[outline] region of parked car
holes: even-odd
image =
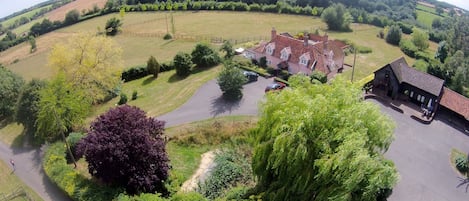
[[[279,82],[275,82],[275,83],[268,85],[265,89],[265,93],[272,91],[279,91],[285,88],[287,86],[283,83]]]
[[[248,79],[248,83],[249,82],[257,81],[258,80],[258,76],[260,76],[256,73],[251,71],[243,71],[243,75]]]

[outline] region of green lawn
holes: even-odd
[[[27,12],[22,14],[6,20],[1,22],[4,27],[7,27],[11,25],[17,20],[18,20],[22,17],[30,18],[36,13],[40,10],[44,8],[49,8],[53,5],[49,5],[41,7],[40,7]]]
[[[417,4],[416,10],[417,14],[417,20],[428,27],[429,28],[433,27],[432,26],[432,23],[435,18],[438,18],[443,19],[443,17],[448,17],[448,14],[445,12],[442,13],[442,16],[438,15],[436,12],[435,8],[428,7],[420,4]]]
[[[11,167],[2,161],[0,159],[0,199],[3,199],[4,195],[5,197],[18,190],[23,189],[32,200],[37,201],[42,201],[42,199],[32,190],[23,183],[22,182],[12,171]],[[26,196],[20,196],[10,201],[21,201],[28,200]]]

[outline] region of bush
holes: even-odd
[[[215,51],[206,44],[202,43],[198,43],[192,52],[191,54],[192,58],[192,62],[198,66],[199,67],[209,67],[214,66],[220,63],[221,59],[216,51]]]
[[[121,93],[120,96],[120,100],[118,101],[118,105],[121,105],[127,103],[128,99],[126,94],[125,93]]]
[[[132,94],[132,99],[130,100],[136,100],[138,96],[138,93],[135,89]]]
[[[179,76],[187,76],[190,74],[192,66],[193,66],[192,58],[190,54],[182,52],[179,52],[174,58],[173,60],[175,69],[176,69],[176,74]]]
[[[327,75],[320,71],[313,71],[313,72],[310,76],[311,80],[317,80],[321,83],[326,83],[327,81]]]
[[[389,29],[386,35],[386,42],[393,45],[398,45],[400,43],[402,35],[402,31],[400,27],[397,25],[392,25]]]
[[[70,149],[76,160],[78,160],[78,158],[76,158],[76,154],[75,153],[76,149],[76,145],[85,135],[82,133],[73,132],[69,134],[66,139],[67,142],[70,147]],[[71,159],[70,154],[67,150],[67,156],[66,154],[67,161],[71,161],[68,159]]]
[[[211,175],[201,184],[199,184],[199,192],[207,198],[212,199],[222,196],[229,189],[236,186],[241,184],[245,185],[249,183],[253,178],[252,171],[250,163],[250,157],[244,151],[244,153],[240,150],[228,149],[230,150],[223,150],[217,153],[214,160],[216,165],[213,169]]]
[[[363,46],[358,46],[357,49],[358,52],[362,54],[365,54],[372,53],[372,48]]]
[[[104,186],[94,182],[94,180],[86,178],[66,163],[65,155],[66,149],[65,145],[62,141],[51,145],[46,150],[43,161],[43,167],[44,171],[51,181],[54,183],[73,200],[111,200],[124,190],[120,188],[115,188],[108,186]]]
[[[172,35],[168,33],[166,34],[165,34],[163,38],[164,40],[168,40],[172,39]]]
[[[141,65],[143,66],[136,66],[126,70],[122,72],[121,77],[121,79],[125,82],[127,82],[145,77],[145,76],[149,75],[147,68],[148,67]],[[160,71],[163,72],[163,67],[162,65]]]
[[[402,51],[407,55],[410,57],[415,58],[415,54],[418,50],[418,48],[409,40],[405,40],[405,39],[400,41],[399,46],[401,50]]]
[[[266,68],[267,66],[267,60],[265,56],[264,56],[260,58],[259,61],[259,66],[263,68]]]
[[[455,158],[455,164],[457,169],[461,172],[466,173],[469,169],[468,161],[466,156],[462,155],[460,155]]]

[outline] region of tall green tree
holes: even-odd
[[[24,84],[23,78],[0,64],[0,118],[10,117],[14,112],[16,103],[22,87]]]
[[[469,55],[469,16],[463,15],[464,16],[457,17],[455,22],[450,30],[448,30],[448,40],[447,40],[450,46],[450,53],[453,54],[457,51],[460,50],[464,52],[464,55]]]
[[[78,10],[74,9],[70,11],[66,14],[66,15],[65,19],[63,23],[65,25],[70,25],[78,22],[79,21],[79,17],[80,15]]]
[[[16,105],[15,113],[14,117],[16,122],[21,123],[24,127],[27,134],[33,135],[36,131],[36,123],[38,111],[39,110],[40,92],[46,86],[46,82],[42,80],[34,79],[22,87],[21,92]]]
[[[193,63],[191,59],[192,59],[190,54],[182,52],[180,52],[176,54],[173,60],[174,66],[176,70],[176,74],[179,76],[187,76],[190,74]]]
[[[387,43],[395,45],[399,45],[402,35],[402,31],[400,27],[397,25],[393,25],[391,26],[390,26],[386,34],[385,39]]]
[[[54,141],[58,139],[63,135],[64,135],[72,130],[73,126],[80,125],[89,112],[91,105],[91,97],[87,96],[84,92],[74,87],[72,83],[68,82],[65,75],[60,73],[54,79],[50,81],[45,88],[40,91],[40,97],[38,114],[36,122],[37,128],[36,136],[49,141]]]
[[[417,48],[421,51],[423,51],[429,47],[429,37],[428,33],[427,33],[416,28],[414,28],[412,33],[411,36],[412,37],[411,40]]]
[[[224,59],[225,57],[225,59],[229,59],[233,58],[233,57],[235,54],[235,52],[231,43],[229,42],[231,41],[225,40],[223,44],[220,48],[220,51],[224,51],[225,53]]]
[[[202,43],[198,43],[194,49],[191,54],[192,59],[193,60],[191,61],[199,67],[210,67],[219,64],[221,61],[221,59],[216,51],[214,51],[208,44]]]
[[[378,106],[362,100],[362,93],[360,89],[339,77],[330,84],[324,85],[311,85],[307,87],[299,87],[269,95],[261,108],[261,115],[257,127],[254,131],[255,141],[255,148],[252,161],[254,173],[258,176],[258,187],[264,192],[262,200],[320,200],[349,201],[355,200],[366,201],[375,201],[383,192],[387,192],[396,184],[398,176],[397,171],[392,161],[386,160],[382,155],[389,147],[393,138],[393,130],[394,126],[391,120],[380,112]]]
[[[238,68],[236,66],[233,62],[226,61],[223,69],[220,73],[217,79],[217,82],[220,88],[223,93],[223,97],[226,99],[233,100],[239,99],[242,97],[242,93],[243,85],[247,82],[247,78],[243,75],[242,71]]]
[[[158,74],[160,70],[160,64],[159,64],[154,56],[151,56],[147,62],[147,69],[148,73],[153,75],[155,79],[156,78],[158,77]]]
[[[342,31],[349,31],[351,30],[349,26],[352,21],[352,16],[347,11],[344,5],[339,3],[340,4],[334,4],[324,10],[321,15],[321,19],[327,24],[329,30]]]

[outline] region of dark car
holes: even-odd
[[[248,79],[248,83],[249,82],[257,81],[258,80],[258,76],[260,76],[256,73],[251,71],[243,71],[243,75]]]
[[[279,91],[285,88],[287,86],[283,83],[279,82],[275,82],[275,83],[268,85],[265,89],[265,93],[272,91]]]

